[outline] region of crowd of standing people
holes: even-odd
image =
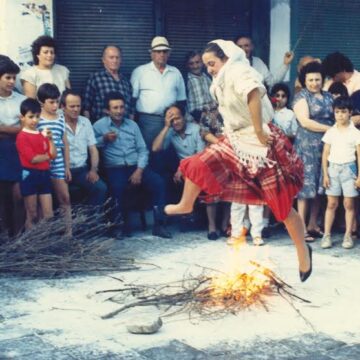
[[[251,37],[242,34],[232,41],[217,40],[209,43],[204,52],[190,51],[185,58],[186,75],[167,63],[172,49],[166,37],[155,36],[149,50],[151,61],[134,69],[129,80],[121,72],[121,48],[115,44],[107,44],[102,51],[102,68],[89,76],[83,95],[71,89],[69,69],[55,62],[56,43],[50,36],[41,36],[32,43],[33,66],[23,71],[7,56],[0,54],[0,210],[1,228],[13,236],[29,229],[39,220],[53,217],[53,194],[64,220],[64,236],[72,238],[72,217],[69,185],[79,187],[86,196],[87,205],[101,212],[101,207],[109,196],[112,203],[110,235],[117,238],[131,235],[131,222],[129,218],[129,193],[141,186],[147,194],[154,218],[153,235],[168,238],[173,237],[166,226],[168,215],[182,215],[185,227],[191,224],[193,207],[198,195],[206,210],[209,240],[227,237],[228,244],[238,244],[249,231],[254,245],[262,245],[271,232],[270,218],[283,222],[295,244],[299,260],[300,278],[304,282],[311,272],[311,248],[305,244],[319,237],[323,248],[332,247],[331,232],[340,197],[344,197],[345,225],[343,248],[353,248],[357,224],[356,216],[359,176],[360,131],[356,128],[360,123],[360,75],[346,56],[338,52],[330,54],[322,61],[307,55],[299,62],[298,75],[293,93],[283,81],[295,54],[287,52],[278,71],[272,74],[260,58],[253,56],[254,47]],[[15,90],[16,76],[21,78],[22,94]],[[324,193],[327,197],[326,210],[323,217],[322,206]],[[165,206],[169,201],[178,204]]]

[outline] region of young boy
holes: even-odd
[[[49,170],[50,166],[50,160],[56,157],[56,149],[53,142],[51,130],[41,134],[37,129],[41,109],[40,105],[36,100],[28,98],[22,102],[20,108],[22,129],[17,136],[16,145],[19,155],[22,167],[22,178],[20,182],[20,187],[21,193],[24,198],[26,213],[25,229],[30,229],[38,217],[38,198],[43,218],[49,218],[53,216],[50,174]]]
[[[346,228],[342,244],[343,248],[348,249],[352,248],[354,244],[351,234],[352,227],[355,216],[354,205],[355,199],[358,194],[357,187],[360,187],[360,177],[359,173],[360,163],[360,132],[354,125],[350,119],[352,112],[352,103],[349,97],[340,96],[334,100],[333,106],[335,119],[336,121],[335,125],[326,132],[322,139],[324,146],[322,159],[323,179],[323,184],[326,190],[327,197],[328,201],[325,216],[324,235],[321,242],[321,247],[324,249],[332,247],[331,231],[340,195],[344,195],[345,220]],[[357,165],[356,162],[356,154],[357,156]]]
[[[69,191],[67,182],[71,181],[69,147],[66,136],[65,127],[65,120],[63,114],[58,112],[60,93],[56,85],[45,83],[38,88],[37,97],[41,105],[41,113],[38,128],[41,131],[50,129],[53,135],[54,143],[57,149],[57,157],[51,161],[50,168],[50,175],[55,194],[59,203],[60,208],[65,218],[65,237],[72,237],[71,218],[71,208]]]

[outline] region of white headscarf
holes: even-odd
[[[209,44],[214,43],[218,45],[227,57],[228,59],[225,64],[221,68],[216,77],[213,78],[212,84],[210,88],[210,91],[213,97],[215,97],[215,90],[218,85],[222,82],[225,72],[228,67],[235,62],[240,62],[249,66],[251,65],[246,57],[245,52],[232,41],[228,41],[219,39],[209,42]]]
[[[212,84],[210,88],[210,91],[213,97],[215,97],[215,90],[218,85],[223,81],[224,74],[228,67],[234,63],[241,63],[250,67],[249,61],[246,57],[245,52],[232,41],[223,40],[221,39],[210,41],[209,44],[213,43],[217,44],[228,58],[228,59],[224,65],[220,70],[215,78],[213,78]],[[262,80],[260,73],[259,73],[259,80],[261,84]],[[255,72],[253,76],[256,76]]]
[[[245,63],[248,65],[250,65],[245,53],[245,52],[232,41],[228,41],[220,39],[216,39],[208,43],[214,43],[218,45],[229,59],[231,63],[232,62],[237,61]]]
[[[233,148],[235,153],[238,157],[240,162],[248,168],[250,172],[256,173],[258,168],[261,168],[267,166],[271,167],[275,163],[271,160],[266,158],[268,148],[264,145],[260,143],[253,129],[247,135],[243,132],[235,132],[231,129],[225,127],[224,130]],[[240,63],[246,66],[251,67],[244,51],[233,42],[219,39],[209,42],[217,44],[228,58],[228,59],[222,67],[215,78],[214,77],[210,89],[212,95],[216,100],[216,92],[218,88],[220,88],[224,80],[224,75],[227,69],[233,64]],[[262,78],[260,74],[253,69],[251,69],[251,75],[258,79],[260,85],[262,82]],[[270,131],[266,124],[265,128]]]

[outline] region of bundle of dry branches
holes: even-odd
[[[32,228],[14,239],[9,239],[0,243],[0,273],[15,273],[19,275],[34,276],[45,276],[64,275],[77,272],[85,272],[94,271],[98,272],[109,271],[122,271],[138,269],[133,258],[121,257],[110,251],[113,247],[113,240],[106,236],[109,226],[105,221],[106,213],[101,209],[81,205],[73,208],[72,227],[74,236],[70,238],[64,236],[64,218],[57,213],[52,219],[39,222]]]
[[[268,296],[279,295],[286,299],[294,309],[298,311],[293,305],[293,298],[308,303],[309,301],[300,297],[293,293],[292,287],[279,278],[274,272],[251,260],[253,267],[252,273],[239,273],[227,281],[228,275],[214,270],[209,273],[209,269],[204,269],[200,276],[187,278],[176,282],[154,285],[140,285],[130,284],[120,289],[100,291],[96,293],[116,292],[108,300],[124,304],[129,294],[133,299],[118,309],[103,316],[102,319],[110,319],[126,309],[141,306],[150,306],[165,307],[165,312],[163,316],[169,316],[181,312],[187,312],[191,318],[194,315],[210,319],[220,318],[230,313],[234,314],[251,306],[262,306],[268,311],[266,300]],[[254,279],[261,276],[263,284],[258,289],[254,289]],[[219,287],[218,282],[219,278],[226,281]]]

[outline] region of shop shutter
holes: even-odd
[[[121,71],[129,76],[134,68],[150,60],[148,51],[150,42],[155,33],[153,0],[55,0],[55,35],[58,45],[58,62],[68,67],[71,71],[70,78],[73,88],[79,91],[83,91],[88,75],[101,67],[101,54],[104,44],[115,43],[123,49],[123,57]]]
[[[322,59],[331,52],[340,51],[350,58],[354,65],[355,69],[360,69],[360,40],[359,36],[360,30],[360,23],[358,18],[359,10],[359,0],[298,0],[296,1],[291,1],[292,47],[296,46],[294,63],[296,64],[301,57],[305,55],[311,55]],[[296,70],[294,66],[292,77],[294,79]]]
[[[173,49],[170,60],[171,64],[183,69],[184,58],[186,53],[191,50],[202,50],[209,41],[214,39],[221,38],[231,40],[240,33],[251,33],[251,0],[245,1],[219,0],[165,0],[164,5],[165,29],[166,35]]]

